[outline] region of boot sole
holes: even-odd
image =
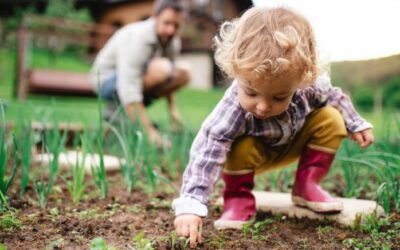
[[[298,196],[292,196],[292,201],[295,205],[303,207],[306,207],[315,212],[321,213],[336,212],[341,212],[343,209],[343,204],[341,201],[329,202],[315,202],[307,201],[303,198]]]
[[[231,229],[238,229],[238,230],[242,229],[245,224],[250,222],[252,220],[248,221],[243,221],[225,220],[219,219],[214,222],[214,228],[218,230]]]

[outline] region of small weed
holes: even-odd
[[[90,243],[90,250],[117,250],[116,248],[112,246],[108,246],[105,240],[101,237],[97,237],[93,239],[92,239]]]
[[[363,231],[371,233],[373,231],[379,230],[382,226],[389,225],[390,223],[388,219],[389,218],[378,218],[374,212],[373,214],[367,215],[364,222],[361,226],[361,228]]]
[[[372,213],[363,217],[361,215],[357,215],[354,223],[352,227],[353,230],[359,230],[365,232],[371,233],[372,231],[376,231],[380,229],[382,226],[389,225],[390,223],[388,219],[389,218],[378,218],[376,214]]]
[[[23,224],[22,223],[19,219],[16,218],[14,213],[6,213],[0,216],[0,228],[4,230],[11,231],[15,229],[19,229],[21,228]]]
[[[146,238],[144,232],[139,232],[138,235],[137,233],[133,239],[135,243],[135,248],[131,248],[133,249],[142,250],[152,250],[154,249],[153,244],[151,240]]]
[[[121,204],[117,202],[112,203],[108,204],[107,205],[106,209],[112,211],[114,213],[118,211],[121,207]]]
[[[333,228],[330,226],[318,226],[316,229],[318,236],[319,240],[321,240],[321,236],[322,236],[332,231]]]
[[[134,205],[131,205],[127,207],[127,211],[129,212],[136,213],[134,214],[144,212],[143,209],[144,211],[143,207],[137,204],[132,204]]]
[[[170,208],[171,206],[171,202],[167,199],[162,199],[154,197],[152,199],[151,197],[150,203],[154,209],[165,208]]]
[[[59,211],[57,207],[53,207],[55,208],[51,208],[49,212],[52,217],[57,217],[59,215]]]
[[[224,249],[225,247],[226,241],[224,237],[218,234],[214,234],[211,238],[210,236],[210,240],[207,240],[207,245],[209,248],[210,249]]]
[[[249,235],[251,235],[252,239],[255,240],[265,240],[266,238],[261,235],[261,232],[265,229],[267,225],[270,225],[274,223],[276,221],[273,219],[265,219],[267,220],[259,221],[258,221],[254,223],[251,221],[245,224],[242,229],[242,233],[247,237]]]
[[[362,249],[364,246],[364,244],[360,242],[360,240],[359,239],[349,238],[350,239],[346,239],[342,242],[346,247],[351,248],[358,249]]]
[[[393,249],[393,242],[397,242],[400,234],[400,226],[395,223],[391,224],[388,218],[378,218],[374,215],[370,215],[365,218],[365,223],[355,228],[369,235],[364,239],[360,239],[350,238],[343,241],[343,243],[346,247],[356,249]],[[387,228],[389,229],[382,229]]]
[[[75,231],[77,230],[73,230],[70,232],[70,236],[72,236],[75,241],[82,244],[86,239],[81,233],[82,232]]]
[[[173,231],[170,236],[171,244],[171,248],[172,250],[179,249],[183,250],[188,249],[189,243],[190,243],[190,239],[189,238],[181,237],[177,237],[176,233],[177,232]]]
[[[107,217],[103,214],[98,213],[98,209],[89,209],[87,210],[86,210],[78,212],[75,210],[73,211],[76,216],[82,219],[94,219]]]
[[[309,249],[309,242],[307,238],[303,238],[299,240],[300,245],[302,249]]]
[[[177,242],[177,236],[175,231],[173,231],[170,236],[171,242],[171,249],[175,249],[175,246]]]
[[[60,248],[60,250],[65,242],[66,241],[62,238],[60,238],[58,239],[53,241],[48,245],[47,245],[45,249],[47,250],[51,250],[55,248]]]
[[[59,214],[59,211],[57,207],[53,207],[55,208],[51,208],[49,212],[49,213],[51,217],[51,219],[54,223],[57,219]]]

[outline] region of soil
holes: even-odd
[[[41,209],[35,201],[35,194],[31,186],[22,199],[17,195],[11,198],[11,206],[16,208],[16,218],[22,222],[22,227],[11,229],[0,229],[0,241],[9,249],[89,249],[91,240],[96,237],[101,237],[106,241],[108,246],[113,246],[119,249],[141,249],[138,241],[133,239],[138,233],[144,233],[144,239],[152,240],[154,249],[180,249],[176,244],[172,245],[174,225],[173,224],[174,216],[170,209],[170,203],[177,194],[179,183],[174,183],[175,189],[160,187],[164,191],[148,194],[138,187],[129,194],[125,188],[120,174],[114,174],[107,177],[109,184],[109,196],[105,199],[100,199],[96,194],[96,189],[91,183],[87,189],[88,195],[77,205],[73,204],[64,182],[57,183],[55,193],[51,196],[45,209]],[[210,206],[210,216],[204,220],[203,233],[204,243],[198,245],[197,249],[343,249],[354,248],[354,245],[345,244],[346,239],[354,238],[361,242],[366,242],[372,238],[369,233],[344,227],[336,224],[305,219],[290,219],[265,213],[257,213],[257,221],[266,221],[258,232],[255,226],[249,231],[230,230],[218,231],[213,228],[213,222],[221,213],[221,208],[214,206]],[[392,249],[400,249],[400,235],[393,237],[391,245]],[[391,221],[400,222],[400,214],[395,214],[391,217]],[[384,232],[393,229],[389,227],[380,229]]]

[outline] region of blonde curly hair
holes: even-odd
[[[230,77],[235,78],[244,79],[250,82],[259,80],[272,79],[280,77],[284,74],[289,74],[299,78],[299,84],[306,86],[314,82],[318,73],[316,49],[315,39],[313,30],[307,19],[301,15],[291,10],[281,7],[276,8],[254,7],[244,13],[242,17],[222,24],[219,33],[214,39],[215,59],[218,66]]]

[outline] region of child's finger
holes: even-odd
[[[200,243],[202,243],[202,239],[201,232],[198,232],[197,237],[197,241]]]
[[[192,248],[196,247],[196,245],[198,237],[198,233],[199,233],[198,229],[198,225],[191,225],[190,228],[190,247]]]
[[[365,140],[368,144],[369,145],[373,143],[374,141],[374,137],[372,133],[373,132],[367,132],[369,133],[365,133],[364,136]]]
[[[202,241],[202,235],[201,237],[202,233],[202,220],[200,220],[200,223],[198,229],[199,227],[198,232],[197,238],[199,243],[203,242]]]
[[[354,134],[353,135],[353,140],[354,140],[361,146],[363,146],[364,142],[364,139],[361,133],[356,133]]]

